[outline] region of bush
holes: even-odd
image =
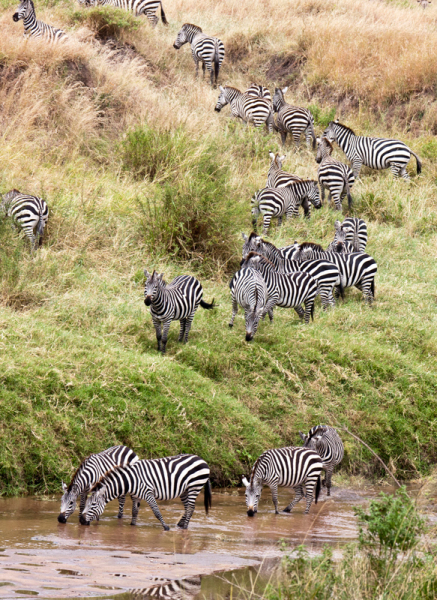
[[[328,126],[329,122],[335,118],[336,108],[334,107],[325,110],[317,104],[311,104],[308,108],[313,116],[314,118],[315,125],[325,128]]]
[[[132,31],[138,29],[140,22],[134,15],[121,9],[110,7],[101,7],[100,6],[78,11],[74,11],[71,15],[70,19],[73,24],[79,23],[85,24],[97,34],[100,38],[119,37],[123,31]]]

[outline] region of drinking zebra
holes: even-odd
[[[406,179],[410,179],[406,170],[406,166],[412,155],[416,158],[417,170],[417,174],[421,173],[421,162],[418,156],[404,143],[396,139],[374,138],[355,135],[353,130],[336,120],[330,122],[323,135],[328,138],[331,142],[336,141],[351,162],[355,179],[359,177],[361,168],[363,164],[368,167],[379,170],[389,168],[395,177],[402,177]]]
[[[196,455],[180,454],[180,455],[156,459],[140,460],[132,465],[125,467],[117,467],[102,477],[99,482],[94,485],[83,512],[83,517],[88,524],[102,514],[107,503],[115,498],[129,494],[138,500],[145,499],[156,517],[161,523],[165,531],[169,530],[169,526],[165,523],[158,506],[156,500],[170,500],[180,497],[185,509],[184,514],[178,522],[178,526],[186,530],[195,508],[195,500],[204,486],[204,505],[207,515],[211,504],[210,470],[206,462]],[[135,525],[138,513],[138,504],[134,503],[133,510],[132,525]]]
[[[336,221],[335,228],[334,241],[336,243],[340,230],[345,232],[345,240],[352,244],[355,252],[363,252],[366,250],[368,235],[366,222],[362,219],[354,217],[347,217],[338,229],[337,226],[338,221]]]
[[[180,324],[179,342],[187,343],[190,329],[198,306],[208,310],[214,308],[214,299],[211,304],[204,302],[202,298],[203,292],[202,286],[198,280],[191,276],[178,276],[168,285],[163,279],[163,273],[159,274],[154,271],[150,275],[146,269],[144,272],[146,279],[144,293],[144,302],[146,306],[151,306],[150,311],[155,329],[158,345],[158,350],[165,354],[169,329],[172,321],[179,320]],[[161,323],[163,328],[161,334]]]
[[[159,577],[153,577],[153,585],[146,588],[129,590],[129,597],[133,600],[144,600],[152,598],[156,598],[162,600],[194,600],[201,592],[201,577],[195,577],[173,580],[164,579]]]
[[[320,456],[314,451],[309,449],[296,447],[287,447],[265,451],[256,461],[252,469],[250,481],[243,477],[242,483],[246,488],[246,503],[248,516],[252,518],[257,511],[263,485],[269,485],[271,492],[276,514],[279,514],[278,505],[278,487],[294,488],[296,494],[294,500],[282,511],[289,512],[305,495],[303,488],[305,485],[306,495],[306,504],[305,515],[309,512],[313,500],[315,488],[315,503],[317,503],[321,487],[321,473],[323,466]]]
[[[261,97],[271,102],[272,98],[271,99],[271,94],[269,89],[261,85],[256,84],[252,83],[246,91],[246,93],[252,96],[257,97]]]
[[[309,148],[312,140],[312,147],[315,148],[316,138],[314,131],[314,119],[311,113],[308,109],[293,106],[285,102],[284,94],[288,91],[288,87],[281,89],[276,87],[273,99],[273,108],[277,115],[276,126],[281,135],[282,146],[285,146],[287,135],[290,132],[297,147],[299,147],[301,135],[304,132],[307,145]]]
[[[326,252],[320,245],[313,243],[306,242],[301,244],[294,243],[295,250],[291,257],[296,260],[302,260],[323,259],[328,260],[336,264],[339,269],[343,288],[354,286],[362,292],[364,300],[370,304],[373,302],[375,294],[375,284],[374,280],[377,270],[377,264],[375,260],[367,254],[363,253],[358,253],[346,254],[335,252]]]
[[[255,252],[250,252],[244,261],[242,261],[242,268],[252,268],[260,272],[266,284],[269,297],[276,297],[275,306],[287,308],[293,308],[301,319],[308,325],[310,318],[314,321],[314,305],[315,299],[318,293],[318,286],[316,281],[310,274],[301,271],[285,274],[278,273],[275,269],[274,265],[265,257]],[[305,307],[305,312],[302,307],[303,303]]]
[[[125,446],[113,446],[99,453],[91,455],[83,460],[71,479],[69,486],[62,482],[62,488],[64,493],[61,499],[61,511],[58,517],[59,523],[66,523],[68,518],[75,511],[77,499],[80,495],[79,521],[83,524],[82,514],[85,506],[87,495],[90,490],[100,479],[106,473],[115,467],[132,465],[139,460],[137,455],[129,448]],[[125,495],[119,495],[119,509],[118,518],[122,518],[125,501]]]
[[[256,128],[261,128],[264,124],[270,134],[273,130],[273,126],[274,122],[272,106],[270,102],[264,98],[251,95],[247,92],[243,93],[238,89],[228,86],[224,87],[220,86],[220,94],[217,103],[215,107],[215,111],[220,112],[225,105],[230,104],[231,114],[233,118],[240,118],[246,123],[253,123]]]
[[[272,161],[268,172],[267,181],[266,187],[277,188],[285,187],[297,181],[303,181],[303,179],[293,174],[288,173],[282,170],[282,164],[286,157],[285,155],[281,156],[277,152],[276,155],[269,151],[269,155]]]
[[[316,162],[319,163],[318,172],[318,178],[321,188],[322,203],[324,201],[326,188],[329,192],[328,200],[330,204],[334,201],[335,207],[338,211],[342,209],[342,200],[347,194],[349,209],[352,207],[352,197],[350,192],[351,188],[354,183],[354,176],[350,167],[332,158],[333,147],[331,143],[327,138],[317,138],[317,149]]]
[[[32,0],[22,0],[17,10],[13,16],[13,21],[16,22],[23,19],[24,31],[24,36],[35,37],[44,37],[50,42],[56,42],[67,37],[64,31],[60,30],[37,19],[36,16],[34,4]]]
[[[278,292],[269,295],[266,284],[262,276],[257,270],[250,268],[243,268],[235,273],[229,285],[232,298],[232,316],[228,326],[232,328],[239,304],[245,311],[246,333],[246,341],[251,342],[255,335],[258,327],[260,318],[264,318],[268,312],[271,322],[273,319],[273,308],[279,296]]]
[[[156,13],[159,7],[160,7],[161,20],[164,25],[168,25],[168,24],[161,0],[78,0],[80,4],[84,4],[86,6],[112,6],[133,12],[136,17],[142,14],[146,16],[152,27],[156,27],[159,19]]]
[[[7,217],[11,217],[23,230],[26,236],[29,238],[32,250],[37,250],[38,244],[42,244],[43,235],[45,226],[48,220],[49,210],[46,202],[40,198],[35,196],[24,194],[14,189],[5,194],[0,205],[0,212],[3,212]]]
[[[302,180],[281,188],[263,188],[256,193],[251,202],[252,224],[256,228],[259,215],[262,214],[263,218],[263,234],[266,234],[271,222],[271,219],[277,217],[277,227],[281,226],[284,214],[288,220],[299,215],[299,207],[302,206],[304,210],[304,216],[309,219],[311,215],[310,201],[317,210],[322,207],[317,182],[313,180]]]
[[[341,439],[337,432],[334,428],[324,425],[319,425],[310,429],[308,436],[299,431],[299,434],[304,443],[303,447],[312,449],[320,455],[326,475],[326,479],[321,482],[327,487],[327,496],[330,496],[332,475],[335,467],[340,464],[344,456],[344,447]]]
[[[205,65],[209,72],[212,85],[217,83],[220,68],[225,56],[225,50],[223,42],[215,37],[208,36],[202,32],[201,28],[193,24],[185,23],[179,32],[173,45],[174,49],[180,49],[181,45],[190,42],[192,55],[196,68],[196,78],[198,75],[200,61],[202,64],[203,76],[205,76]]]
[[[327,248],[328,252],[352,253],[357,251],[355,248],[353,243],[347,240],[347,236],[353,234],[353,228],[346,225],[343,226],[340,221],[336,220],[334,225],[335,229],[334,239]]]
[[[279,273],[290,273],[298,271],[302,271],[310,274],[317,282],[322,305],[324,310],[335,305],[333,293],[334,286],[338,286],[343,297],[343,291],[339,269],[336,265],[329,261],[324,260],[296,261],[285,256],[282,250],[277,248],[271,243],[263,239],[252,232],[249,237],[243,233],[244,244],[242,254],[244,259],[248,256],[250,252],[255,252],[264,256],[271,262]],[[296,251],[293,245],[292,252]]]

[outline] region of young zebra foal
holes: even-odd
[[[154,271],[150,275],[146,269],[144,272],[146,279],[144,293],[144,302],[146,306],[151,306],[150,311],[155,329],[158,345],[158,350],[165,354],[169,329],[172,321],[179,320],[180,324],[179,342],[187,343],[190,329],[198,306],[208,310],[214,308],[214,299],[210,305],[202,300],[203,288],[199,281],[193,277],[185,275],[176,277],[169,285],[163,279],[163,273],[159,274]],[[161,334],[161,324],[164,326]]]
[[[286,447],[266,451],[258,458],[253,467],[249,481],[244,477],[242,481],[246,489],[246,503],[248,516],[252,518],[257,511],[263,485],[269,485],[271,492],[276,514],[279,514],[278,505],[278,487],[292,488],[296,491],[295,499],[282,511],[290,513],[293,508],[305,495],[303,489],[305,485],[306,493],[306,505],[305,514],[308,514],[313,500],[315,488],[315,503],[317,503],[321,487],[321,472],[324,466],[320,457],[314,450],[295,447]]]
[[[286,142],[287,135],[289,132],[292,136],[297,148],[299,148],[301,135],[305,133],[306,142],[309,149],[312,140],[312,145],[315,149],[316,139],[314,128],[314,119],[311,113],[308,109],[293,106],[285,102],[284,94],[288,91],[288,87],[281,89],[276,87],[273,99],[273,108],[277,115],[276,129],[280,132],[283,147]]]
[[[238,89],[228,86],[224,87],[220,86],[220,94],[214,111],[220,112],[225,105],[230,104],[231,116],[235,118],[240,118],[245,123],[253,123],[257,129],[265,125],[269,133],[273,132],[274,119],[272,105],[270,101],[265,98],[260,97],[247,92],[243,93]]]
[[[287,155],[280,156],[279,153],[274,154],[271,152],[268,153],[272,161],[268,173],[266,187],[269,188],[279,188],[287,186],[297,181],[303,181],[303,179],[293,174],[288,173],[282,170],[282,165]]]
[[[24,29],[24,36],[35,37],[44,37],[50,42],[56,42],[67,37],[64,31],[63,31],[36,19],[36,15],[33,0],[22,0],[17,10],[13,16],[13,21],[16,22],[23,19]]]
[[[14,189],[4,195],[0,207],[0,212],[3,212],[6,217],[12,217],[16,224],[22,228],[25,234],[29,239],[32,251],[37,250],[38,244],[41,245],[45,226],[48,220],[49,210],[45,201],[38,197],[24,194]]]
[[[326,474],[326,479],[321,482],[327,487],[327,496],[330,496],[332,475],[335,467],[340,464],[344,456],[344,447],[341,439],[337,432],[334,428],[323,425],[319,425],[310,429],[308,436],[299,431],[299,434],[304,443],[303,447],[312,449],[319,454],[323,462],[323,468]]]
[[[342,199],[347,195],[349,210],[352,205],[352,197],[350,191],[354,183],[354,176],[352,170],[349,166],[334,159],[331,156],[333,150],[332,143],[326,138],[317,138],[317,149],[316,162],[320,165],[318,169],[318,180],[321,186],[322,198],[324,202],[325,194],[325,187],[329,192],[329,203],[334,202],[336,210],[342,210]]]
[[[201,28],[193,24],[185,23],[182,27],[177,36],[173,46],[177,50],[186,43],[191,43],[191,48],[192,56],[196,66],[196,77],[198,77],[199,66],[199,62],[202,62],[203,77],[205,75],[205,65],[209,72],[212,85],[217,83],[220,68],[225,56],[225,50],[223,42],[215,37],[208,36],[202,32]]]

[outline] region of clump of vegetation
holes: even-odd
[[[119,37],[122,32],[129,32],[136,31],[142,22],[131,13],[118,8],[107,6],[97,6],[91,8],[79,11],[74,11],[71,15],[71,22],[74,24],[78,23],[85,24],[91,29],[96,32],[97,36],[103,39],[110,37]]]

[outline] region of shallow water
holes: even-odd
[[[282,554],[280,541],[285,539],[287,546],[306,545],[311,552],[316,552],[326,543],[339,547],[357,535],[353,506],[364,502],[377,493],[377,489],[353,490],[333,488],[331,499],[327,499],[324,490],[317,506],[313,504],[309,515],[304,515],[305,502],[300,502],[291,514],[275,515],[268,489],[264,490],[257,515],[252,518],[246,516],[244,493],[243,489],[215,491],[209,517],[204,514],[202,495],[199,500],[188,530],[180,530],[175,527],[183,511],[181,501],[161,502],[160,506],[164,519],[171,527],[170,531],[164,532],[144,501],[141,505],[137,526],[130,526],[130,499],[126,501],[125,518],[117,520],[117,501],[110,503],[100,521],[87,527],[79,525],[77,510],[64,525],[57,522],[60,505],[59,498],[22,498],[0,499],[0,598],[36,596],[40,598],[71,598],[104,596],[109,599],[121,593],[123,598],[151,597],[164,598],[226,597],[229,587],[222,580],[229,576],[204,577],[214,573],[246,568],[238,573],[246,590],[262,564],[264,582]],[[279,506],[284,507],[290,502],[291,494],[281,489]],[[186,579],[182,583],[169,585],[168,581]],[[126,595],[122,594],[133,590],[142,590]]]

